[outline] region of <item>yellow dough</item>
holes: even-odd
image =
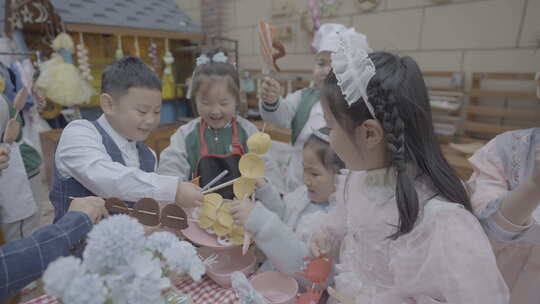
[[[215,206],[217,209],[223,202],[223,197],[219,194],[215,193],[211,193],[206,195],[205,194],[203,204],[209,204]]]
[[[241,226],[237,225],[233,225],[231,234],[230,235],[230,240],[233,245],[241,245],[243,244],[244,234],[244,228]]]
[[[5,88],[5,81],[3,77],[1,75],[0,78],[0,94],[4,92]]]
[[[252,179],[258,179],[264,174],[265,170],[265,165],[263,159],[257,155],[253,153],[247,153],[242,156],[239,162],[239,170],[242,176]]]
[[[267,153],[271,145],[271,140],[270,136],[266,133],[261,132],[257,132],[250,136],[247,141],[247,145],[250,152],[257,154],[263,154]]]
[[[217,213],[218,209],[212,205],[208,204],[204,204],[201,208],[200,210],[200,214],[207,217],[207,218],[213,220],[214,222],[217,218]]]
[[[199,226],[204,229],[207,229],[213,226],[217,219],[218,210],[223,201],[223,199],[221,195],[215,193],[204,195],[204,200],[199,212],[198,216]]]
[[[233,219],[230,212],[230,204],[223,204],[223,206],[218,210],[217,215],[217,220],[218,222],[226,227],[232,227],[233,221]]]
[[[213,227],[214,230],[217,236],[221,236],[222,237],[227,235],[231,233],[232,229],[232,227],[231,226],[227,227],[222,225],[218,222],[216,222]]]
[[[245,177],[242,176],[234,182],[233,186],[233,190],[234,194],[237,199],[242,200],[244,199],[246,195],[249,196],[253,193],[255,188],[256,182],[256,180]]]
[[[201,213],[200,215],[199,213],[198,221],[199,225],[202,229],[206,229],[210,228],[214,225],[215,221],[206,216]]]

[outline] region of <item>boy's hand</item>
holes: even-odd
[[[102,198],[94,197],[85,197],[81,198],[74,198],[70,205],[69,211],[75,211],[82,212],[88,215],[93,224],[98,223],[100,219],[109,215],[107,210],[105,207],[105,202]]]
[[[252,211],[255,207],[256,206],[255,202],[252,201],[248,199],[243,199],[245,200],[240,200],[232,202],[231,214],[234,220],[237,225],[245,226],[246,223]]]
[[[7,146],[1,146],[0,149],[0,171],[5,169],[9,167],[9,160],[10,148]]]
[[[197,207],[202,205],[203,198],[203,194],[201,192],[201,188],[190,182],[182,182],[178,183],[175,201],[176,204],[183,208],[190,208]]]
[[[270,104],[275,104],[278,100],[280,96],[281,90],[281,86],[278,81],[269,77],[265,77],[263,80],[261,85],[259,89],[259,98]]]

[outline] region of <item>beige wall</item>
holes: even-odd
[[[375,11],[362,14],[354,0],[344,0],[335,17],[323,21],[342,23],[366,34],[373,49],[395,51],[409,55],[416,59],[425,71],[508,71],[512,72],[525,71],[540,71],[540,0],[454,0],[449,4],[437,5],[430,0],[382,0],[381,4]],[[289,17],[271,18],[272,0],[215,0],[225,2],[225,35],[240,40],[240,67],[245,68],[260,68],[262,62],[258,54],[258,42],[255,24],[261,20],[268,20],[272,23],[290,25],[293,30],[293,39],[284,43],[289,55],[280,61],[282,67],[290,69],[311,69],[313,57],[310,51],[311,37],[300,26],[300,13],[306,9],[307,0],[290,1],[295,5],[295,14]],[[196,21],[200,21],[200,0],[177,0],[178,4]]]

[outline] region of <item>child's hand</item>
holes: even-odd
[[[197,207],[202,205],[203,198],[203,194],[201,192],[201,188],[190,182],[182,182],[178,183],[175,201],[176,204],[183,208],[190,208]]]
[[[262,178],[257,179],[256,183],[256,187],[260,189],[260,188],[264,187],[267,183],[266,179],[264,177],[260,177]]]
[[[315,231],[312,235],[310,244],[310,248],[311,252],[314,257],[319,257],[325,255],[327,255],[330,251],[330,246],[327,233],[320,231]]]
[[[83,197],[81,198],[74,198],[70,205],[69,211],[73,211],[82,212],[88,215],[91,221],[95,224],[99,222],[102,218],[109,215],[107,210],[105,207],[105,202],[102,198],[94,197]]]
[[[263,80],[261,85],[259,89],[259,98],[270,104],[275,104],[278,100],[280,96],[281,90],[281,86],[278,81],[275,80],[269,77],[265,77]]]
[[[243,226],[245,226],[246,223],[252,211],[256,205],[255,203],[248,199],[243,199],[245,200],[240,200],[232,202],[231,214],[236,224]]]
[[[5,169],[9,167],[9,160],[10,148],[6,146],[4,147],[0,147],[0,171]]]

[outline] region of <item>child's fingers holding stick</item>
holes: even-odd
[[[255,202],[251,201],[247,196],[242,200],[236,201],[232,203],[231,214],[232,217],[236,224],[244,226],[246,223],[251,213],[255,206]]]
[[[8,168],[9,164],[9,159],[10,159],[9,155],[10,153],[10,149],[8,145],[0,145],[0,172],[5,169]]]
[[[310,248],[313,256],[318,257],[326,255],[329,253],[329,245],[328,241],[327,234],[321,231],[317,231],[313,233],[310,244]]]
[[[277,102],[279,98],[279,94],[281,90],[281,86],[280,86],[279,82],[278,82],[270,77],[266,76],[263,80],[259,91],[260,99],[261,99],[271,104],[273,104]]]

